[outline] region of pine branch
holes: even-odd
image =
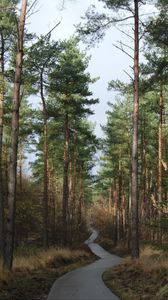
[[[128,48],[133,51],[135,50],[130,46],[126,44],[121,41],[118,41],[118,44],[119,42],[123,50],[123,48],[122,46],[124,46]]]
[[[133,80],[133,79],[131,75],[125,70],[123,70],[126,75],[131,79],[132,82]]]
[[[62,17],[61,20],[55,25],[54,26],[44,37],[45,38],[47,38],[57,27],[61,24],[62,20]]]
[[[38,2],[38,0],[34,0],[30,7],[27,11],[26,16],[27,14],[27,19],[34,14],[38,12],[38,10],[34,11],[33,10],[36,6]]]
[[[131,58],[133,60],[135,59],[126,51],[122,48],[114,44],[112,44],[113,46],[121,51]]]
[[[122,30],[116,27],[117,30],[125,35],[134,41],[134,38],[130,35]]]

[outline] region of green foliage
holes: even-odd
[[[89,106],[98,102],[98,99],[91,99],[92,94],[89,89],[89,84],[94,82],[96,79],[91,79],[90,74],[86,73],[86,69],[88,65],[88,59],[84,53],[81,53],[77,47],[77,40],[71,39],[64,43],[64,49],[58,57],[58,59],[54,69],[50,76],[49,93],[50,91],[51,98],[57,100],[57,111],[61,116],[66,111],[71,115],[76,116],[77,119],[88,114],[92,114],[91,109],[84,106]],[[55,103],[52,101],[53,105]]]
[[[130,3],[130,0],[98,0],[100,1],[104,3],[105,3],[106,6],[110,9],[114,9],[116,10],[128,8]]]

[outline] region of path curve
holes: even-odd
[[[53,285],[47,299],[50,300],[73,300],[71,299],[78,300],[119,300],[119,298],[111,292],[111,290],[107,288],[102,279],[102,273],[109,268],[119,264],[121,262],[121,258],[115,255],[113,255],[106,251],[100,246],[93,241],[98,237],[98,232],[92,228],[92,233],[89,239],[85,242],[94,254],[101,258],[100,259],[91,264],[76,270],[70,272],[57,279]]]

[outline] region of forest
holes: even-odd
[[[145,244],[167,254],[168,222],[168,109],[167,103],[168,91],[167,85],[168,79],[168,0],[98,0],[104,4],[104,11],[100,14],[94,5],[88,9],[81,23],[76,26],[76,34],[68,39],[60,40],[52,40],[52,32],[59,27],[59,22],[45,35],[38,36],[26,29],[26,20],[34,12],[37,1],[20,0],[0,0],[0,265],[0,284],[2,288],[1,280],[8,280],[16,270],[20,255],[22,256],[42,251],[43,255],[52,249],[62,249],[62,253],[67,249],[78,250],[88,236],[89,225],[98,229],[111,251],[121,247],[130,255],[132,263],[136,263],[141,257],[141,249]],[[108,84],[108,90],[116,92],[115,102],[109,99],[106,124],[102,126],[103,138],[97,138],[95,131],[95,124],[88,119],[94,112],[94,108],[102,99],[95,98],[90,88],[99,78],[93,78],[88,71],[90,58],[86,51],[81,51],[80,42],[91,47],[100,43],[109,28],[118,24],[122,26],[123,22],[130,22],[131,33],[124,32],[130,40],[129,46],[121,42],[115,46],[133,60],[128,83],[112,79]],[[142,13],[148,4],[153,5],[155,13]],[[95,176],[93,170],[100,153],[100,166]],[[31,173],[28,169],[27,162],[32,154],[35,158],[31,165]],[[155,299],[167,299],[168,290],[166,287],[162,297]],[[86,251],[83,255],[90,259],[90,255]],[[4,293],[1,299],[12,299],[7,297]],[[163,279],[162,288],[168,285]],[[139,58],[141,53],[144,58],[142,63]],[[168,267],[164,267],[168,275]],[[131,297],[122,299],[136,299]],[[34,103],[29,102],[31,97]],[[13,299],[22,299],[13,296]]]

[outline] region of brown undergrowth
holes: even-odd
[[[24,256],[19,256],[15,257],[14,262],[13,272],[4,274],[0,268],[0,299],[7,300],[36,300],[40,299],[42,300],[46,299],[50,289],[55,280],[60,276],[72,270],[93,262],[95,258],[89,251],[85,250],[78,250],[62,249],[60,248],[56,249],[52,248],[47,251],[42,251],[38,250],[35,254]]]
[[[146,245],[141,252],[140,260],[133,261],[128,257],[123,260],[123,263],[107,271],[103,275],[103,279],[107,286],[123,300],[140,300],[144,299],[149,300],[168,300],[168,254],[160,250],[153,249],[152,247]]]

